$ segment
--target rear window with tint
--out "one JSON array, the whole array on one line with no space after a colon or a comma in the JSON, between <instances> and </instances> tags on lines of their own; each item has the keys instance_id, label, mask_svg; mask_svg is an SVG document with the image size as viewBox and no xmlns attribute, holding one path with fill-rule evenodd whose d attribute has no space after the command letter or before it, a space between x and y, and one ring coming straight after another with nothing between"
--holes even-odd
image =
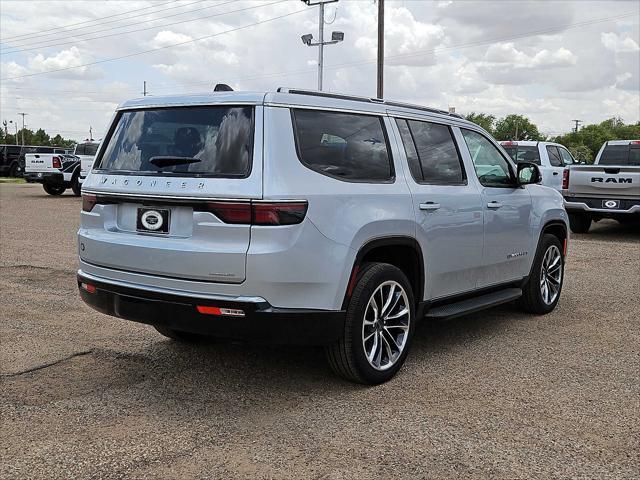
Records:
<instances>
[{"instance_id":1,"label":"rear window with tint","mask_svg":"<svg viewBox=\"0 0 640 480\"><path fill-rule=\"evenodd\" d=\"M377 116L312 110L293 110L293 116L297 147L301 162L309 168L322 174L349 181L362 181L381 182L393 180L394 174L387 140L381 118Z\"/></svg>"},{"instance_id":2,"label":"rear window with tint","mask_svg":"<svg viewBox=\"0 0 640 480\"><path fill-rule=\"evenodd\" d=\"M77 155L95 155L97 150L98 144L88 143L86 144L80 144L76 146L75 153Z\"/></svg>"},{"instance_id":3,"label":"rear window with tint","mask_svg":"<svg viewBox=\"0 0 640 480\"><path fill-rule=\"evenodd\" d=\"M405 149L413 178L419 183L447 185L458 185L464 183L466 178L462 165L451 131L448 126L430 122L396 119Z\"/></svg>"},{"instance_id":4,"label":"rear window with tint","mask_svg":"<svg viewBox=\"0 0 640 480\"><path fill-rule=\"evenodd\" d=\"M541 162L538 147L536 146L503 145L504 150L506 151L515 162L523 162L534 163L540 166Z\"/></svg>"},{"instance_id":5,"label":"rear window with tint","mask_svg":"<svg viewBox=\"0 0 640 480\"><path fill-rule=\"evenodd\" d=\"M598 163L605 165L640 165L640 145L607 145L604 149Z\"/></svg>"},{"instance_id":6,"label":"rear window with tint","mask_svg":"<svg viewBox=\"0 0 640 480\"><path fill-rule=\"evenodd\" d=\"M186 176L244 177L250 173L253 144L253 107L206 106L147 109L121 112L106 141L104 152L97 161L95 169L112 173L127 173Z\"/></svg>"}]
</instances>

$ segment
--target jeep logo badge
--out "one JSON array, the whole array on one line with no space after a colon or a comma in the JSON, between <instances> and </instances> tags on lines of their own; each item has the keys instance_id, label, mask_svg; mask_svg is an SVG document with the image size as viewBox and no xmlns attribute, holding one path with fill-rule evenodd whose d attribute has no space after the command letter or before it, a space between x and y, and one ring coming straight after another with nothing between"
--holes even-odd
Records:
<instances>
[{"instance_id":1,"label":"jeep logo badge","mask_svg":"<svg viewBox=\"0 0 640 480\"><path fill-rule=\"evenodd\" d=\"M141 217L141 222L143 226L147 229L151 231L155 231L160 229L163 224L163 220L162 215L158 212L154 210L150 210L143 213Z\"/></svg>"}]
</instances>

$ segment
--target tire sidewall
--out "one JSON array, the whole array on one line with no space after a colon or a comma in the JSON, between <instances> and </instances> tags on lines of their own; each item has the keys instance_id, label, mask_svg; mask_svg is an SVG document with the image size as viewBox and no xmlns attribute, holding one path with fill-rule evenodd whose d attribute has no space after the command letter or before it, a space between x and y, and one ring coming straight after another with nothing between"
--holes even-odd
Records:
<instances>
[{"instance_id":1,"label":"tire sidewall","mask_svg":"<svg viewBox=\"0 0 640 480\"><path fill-rule=\"evenodd\" d=\"M365 269L361 274L347 310L347 320L350 324L351 338L347 339L350 344L357 370L367 383L376 384L382 383L393 377L403 365L410 349L415 328L415 303L413 293L409 282L401 270L391 264L374 264L371 268ZM367 360L362 341L362 332L365 310L371 296L380 285L389 279L397 282L404 288L409 302L410 316L410 322L407 341L401 356L391 368L381 371L377 370L371 366Z\"/></svg>"},{"instance_id":2,"label":"tire sidewall","mask_svg":"<svg viewBox=\"0 0 640 480\"><path fill-rule=\"evenodd\" d=\"M63 194L66 189L64 187L60 187L56 185L53 185L43 184L43 188L47 194L54 196L58 196Z\"/></svg>"}]
</instances>

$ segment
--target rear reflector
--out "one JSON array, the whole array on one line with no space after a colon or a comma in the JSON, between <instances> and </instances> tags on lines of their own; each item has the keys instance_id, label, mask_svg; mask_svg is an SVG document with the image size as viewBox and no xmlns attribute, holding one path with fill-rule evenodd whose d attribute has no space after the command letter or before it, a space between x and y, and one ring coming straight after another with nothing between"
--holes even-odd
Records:
<instances>
[{"instance_id":1,"label":"rear reflector","mask_svg":"<svg viewBox=\"0 0 640 480\"><path fill-rule=\"evenodd\" d=\"M196 307L199 313L207 315L225 316L229 316L244 317L245 315L244 311L239 309L224 308L209 306L199 305Z\"/></svg>"},{"instance_id":2,"label":"rear reflector","mask_svg":"<svg viewBox=\"0 0 640 480\"><path fill-rule=\"evenodd\" d=\"M81 288L91 294L96 293L97 289L94 285L85 283L81 283Z\"/></svg>"},{"instance_id":3,"label":"rear reflector","mask_svg":"<svg viewBox=\"0 0 640 480\"><path fill-rule=\"evenodd\" d=\"M570 171L569 169L565 169L563 170L562 189L565 190L569 188L569 179Z\"/></svg>"},{"instance_id":4,"label":"rear reflector","mask_svg":"<svg viewBox=\"0 0 640 480\"><path fill-rule=\"evenodd\" d=\"M91 212L96 204L97 203L97 199L96 195L87 194L83 194L82 197L82 211L89 212Z\"/></svg>"},{"instance_id":5,"label":"rear reflector","mask_svg":"<svg viewBox=\"0 0 640 480\"><path fill-rule=\"evenodd\" d=\"M56 156L52 157L52 167L55 168L59 169L62 168L61 158Z\"/></svg>"}]
</instances>

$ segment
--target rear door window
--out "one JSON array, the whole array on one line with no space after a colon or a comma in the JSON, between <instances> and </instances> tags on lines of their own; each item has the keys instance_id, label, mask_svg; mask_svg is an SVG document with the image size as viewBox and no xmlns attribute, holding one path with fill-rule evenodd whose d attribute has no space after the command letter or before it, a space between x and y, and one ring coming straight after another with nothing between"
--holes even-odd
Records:
<instances>
[{"instance_id":1,"label":"rear door window","mask_svg":"<svg viewBox=\"0 0 640 480\"><path fill-rule=\"evenodd\" d=\"M563 164L562 158L556 146L548 145L547 144L546 149L549 157L550 163L553 166L557 167L561 167Z\"/></svg>"},{"instance_id":2,"label":"rear door window","mask_svg":"<svg viewBox=\"0 0 640 480\"><path fill-rule=\"evenodd\" d=\"M111 173L132 174L244 178L250 174L253 149L253 106L198 106L186 107L156 108L121 112L106 139L104 153L97 160L95 170Z\"/></svg>"},{"instance_id":3,"label":"rear door window","mask_svg":"<svg viewBox=\"0 0 640 480\"><path fill-rule=\"evenodd\" d=\"M562 159L563 165L568 166L566 165L571 165L575 163L573 158L569 151L566 149L562 147L557 147Z\"/></svg>"},{"instance_id":4,"label":"rear door window","mask_svg":"<svg viewBox=\"0 0 640 480\"><path fill-rule=\"evenodd\" d=\"M397 121L410 165L410 170L414 179L419 183L449 185L459 185L464 183L466 179L461 159L457 150L451 131L448 126L429 122L397 119Z\"/></svg>"},{"instance_id":5,"label":"rear door window","mask_svg":"<svg viewBox=\"0 0 640 480\"><path fill-rule=\"evenodd\" d=\"M388 182L393 180L394 172L386 134L381 116L313 110L294 109L292 113L298 154L301 162L307 167L319 173L342 180L360 182Z\"/></svg>"}]
</instances>

